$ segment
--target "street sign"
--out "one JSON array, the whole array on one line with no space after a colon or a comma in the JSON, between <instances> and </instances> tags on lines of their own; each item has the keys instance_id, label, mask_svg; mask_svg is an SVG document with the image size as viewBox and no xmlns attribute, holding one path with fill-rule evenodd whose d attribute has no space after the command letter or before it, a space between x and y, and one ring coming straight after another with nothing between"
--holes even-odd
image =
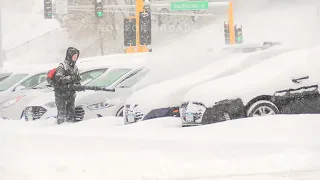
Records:
<instances>
[{"instance_id":1,"label":"street sign","mask_svg":"<svg viewBox=\"0 0 320 180\"><path fill-rule=\"evenodd\" d=\"M185 2L171 2L170 6L170 10L203 10L208 9L208 1L187 1Z\"/></svg>"},{"instance_id":2,"label":"street sign","mask_svg":"<svg viewBox=\"0 0 320 180\"><path fill-rule=\"evenodd\" d=\"M55 0L55 10L56 14L68 14L68 0Z\"/></svg>"}]
</instances>

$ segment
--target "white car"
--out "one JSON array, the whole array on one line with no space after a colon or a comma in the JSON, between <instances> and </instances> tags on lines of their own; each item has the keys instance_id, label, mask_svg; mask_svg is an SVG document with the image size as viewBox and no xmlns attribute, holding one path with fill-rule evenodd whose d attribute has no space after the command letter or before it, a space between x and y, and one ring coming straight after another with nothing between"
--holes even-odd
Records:
<instances>
[{"instance_id":1,"label":"white car","mask_svg":"<svg viewBox=\"0 0 320 180\"><path fill-rule=\"evenodd\" d=\"M180 108L180 115L182 122L182 126L189 126L207 124L233 119L256 116L261 116L272 115L281 113L286 114L309 114L320 113L320 96L319 92L320 78L320 73L319 69L320 65L320 46L315 48L303 49L285 53L269 59L257 65L230 76L208 82L195 87L189 90L186 94Z\"/></svg>"},{"instance_id":2,"label":"white car","mask_svg":"<svg viewBox=\"0 0 320 180\"><path fill-rule=\"evenodd\" d=\"M147 75L149 70L145 68L135 68L122 77L115 83L109 86L111 88L115 88L115 92L107 92L103 91L95 92L93 91L81 92L77 95L76 102L76 115L78 121L82 120L86 120L100 117L113 116L123 116L123 110L124 104L126 100L130 95L136 91L135 84ZM103 86L107 85L103 79L103 78L100 79L88 84L89 85ZM105 78L108 78L106 74Z\"/></svg>"},{"instance_id":3,"label":"white car","mask_svg":"<svg viewBox=\"0 0 320 180\"><path fill-rule=\"evenodd\" d=\"M36 65L32 65L24 67L18 67L14 69L11 75L2 81L0 83L0 95L5 93L7 92L11 92L18 91L22 89L29 88L38 84L46 80L47 73L49 69L53 67L58 65L57 63L55 64L45 64L34 66Z\"/></svg>"},{"instance_id":4,"label":"white car","mask_svg":"<svg viewBox=\"0 0 320 180\"><path fill-rule=\"evenodd\" d=\"M49 95L53 96L53 93L51 89L46 87L48 85L47 81L43 81L37 85L30 88L23 89L19 91L9 92L5 92L7 93L0 94L0 118L5 119L9 119L18 120L21 118L22 114L21 112L24 110L28 103L44 93L47 95ZM80 69L81 83L81 84L85 84L89 82L104 73L108 68L108 66L105 67L101 66L100 67L84 69Z\"/></svg>"},{"instance_id":5,"label":"white car","mask_svg":"<svg viewBox=\"0 0 320 180\"><path fill-rule=\"evenodd\" d=\"M118 59L112 63L108 63L109 69L103 74L85 85L88 86L95 86L106 87L111 88L116 86L127 78L134 74L136 72L142 69L145 61L144 55L131 55L129 56L125 55ZM91 91L90 90L83 92L78 92L76 100L76 115L78 120L88 119L96 117L99 117L99 115L104 115L110 111L114 113L110 110L117 107L108 108L106 113L102 113L107 109L106 101L110 93L111 92L105 92ZM55 102L54 95L43 94L32 101L30 101L25 109L22 113L22 120L42 120L58 116L57 115L57 110ZM87 112L85 117L84 111ZM115 110L118 111L121 107ZM97 106L97 108L93 108ZM115 113L111 115L115 115Z\"/></svg>"},{"instance_id":6,"label":"white car","mask_svg":"<svg viewBox=\"0 0 320 180\"><path fill-rule=\"evenodd\" d=\"M248 45L238 45L227 48L226 50L231 51L231 49L237 52L249 52L236 56L215 62L208 66L190 74L149 86L138 91L127 99L124 111L124 123L127 124L136 122L140 120L145 120L159 117L172 116L180 116L179 107L186 92L191 88L201 83L233 74L263 61L269 58L291 50L292 49L281 46L276 46L269 48L275 44L266 42L259 45L252 44Z\"/></svg>"}]
</instances>

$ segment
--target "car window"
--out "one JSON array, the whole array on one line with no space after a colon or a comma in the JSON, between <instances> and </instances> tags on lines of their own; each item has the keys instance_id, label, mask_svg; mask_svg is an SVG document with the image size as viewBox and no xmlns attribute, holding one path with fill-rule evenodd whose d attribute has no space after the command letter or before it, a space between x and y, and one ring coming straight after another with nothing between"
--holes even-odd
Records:
<instances>
[{"instance_id":1,"label":"car window","mask_svg":"<svg viewBox=\"0 0 320 180\"><path fill-rule=\"evenodd\" d=\"M0 91L4 91L7 90L18 82L24 78L28 76L28 74L14 74L12 75L0 82Z\"/></svg>"},{"instance_id":2,"label":"car window","mask_svg":"<svg viewBox=\"0 0 320 180\"><path fill-rule=\"evenodd\" d=\"M95 69L97 70L93 70L85 72L80 74L81 79L81 83L82 85L86 84L96 78L101 75L108 70L106 69Z\"/></svg>"},{"instance_id":3,"label":"car window","mask_svg":"<svg viewBox=\"0 0 320 180\"><path fill-rule=\"evenodd\" d=\"M20 84L22 86L26 88L34 87L35 86L41 83L46 80L46 73L41 73L43 74L38 74L31 77Z\"/></svg>"},{"instance_id":4,"label":"car window","mask_svg":"<svg viewBox=\"0 0 320 180\"><path fill-rule=\"evenodd\" d=\"M120 78L127 73L133 69L120 68L116 68L118 69L113 69L109 70L105 73L97 78L93 80L86 85L90 86L100 86L105 87L109 86Z\"/></svg>"},{"instance_id":5,"label":"car window","mask_svg":"<svg viewBox=\"0 0 320 180\"><path fill-rule=\"evenodd\" d=\"M128 76L117 85L116 88L129 88L133 86L139 82L143 77L145 77L148 72L147 70L142 70L142 69L133 73Z\"/></svg>"},{"instance_id":6,"label":"car window","mask_svg":"<svg viewBox=\"0 0 320 180\"><path fill-rule=\"evenodd\" d=\"M0 82L7 78L9 76L3 76L5 77L0 77Z\"/></svg>"}]
</instances>

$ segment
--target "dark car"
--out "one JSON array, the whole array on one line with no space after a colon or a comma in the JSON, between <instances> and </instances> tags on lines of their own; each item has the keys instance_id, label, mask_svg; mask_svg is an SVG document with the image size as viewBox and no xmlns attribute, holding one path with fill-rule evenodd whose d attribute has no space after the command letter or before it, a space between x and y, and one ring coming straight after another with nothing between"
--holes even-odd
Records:
<instances>
[{"instance_id":1,"label":"dark car","mask_svg":"<svg viewBox=\"0 0 320 180\"><path fill-rule=\"evenodd\" d=\"M298 50L282 54L233 75L206 83L193 88L185 95L184 100L180 107L180 114L183 126L207 124L233 119L256 116L264 116L278 114L309 114L320 113L320 98L318 87L320 84L320 47Z\"/></svg>"}]
</instances>

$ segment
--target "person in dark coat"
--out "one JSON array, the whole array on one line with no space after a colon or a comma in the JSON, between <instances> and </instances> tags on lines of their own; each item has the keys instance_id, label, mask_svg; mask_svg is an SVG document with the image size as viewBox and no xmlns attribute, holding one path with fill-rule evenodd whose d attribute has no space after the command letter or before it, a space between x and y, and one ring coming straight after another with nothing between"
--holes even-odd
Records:
<instances>
[{"instance_id":1,"label":"person in dark coat","mask_svg":"<svg viewBox=\"0 0 320 180\"><path fill-rule=\"evenodd\" d=\"M78 59L80 52L78 49L71 47L70 46L67 50L66 55L64 62L60 64L56 70L55 80L57 84L58 85L54 88L55 96L55 100L58 112L57 118L58 124L60 124L64 122L75 122L75 102L76 94L75 90L67 88L64 87L66 87L74 85L81 85L80 81L81 81L78 68L75 64Z\"/></svg>"}]
</instances>

